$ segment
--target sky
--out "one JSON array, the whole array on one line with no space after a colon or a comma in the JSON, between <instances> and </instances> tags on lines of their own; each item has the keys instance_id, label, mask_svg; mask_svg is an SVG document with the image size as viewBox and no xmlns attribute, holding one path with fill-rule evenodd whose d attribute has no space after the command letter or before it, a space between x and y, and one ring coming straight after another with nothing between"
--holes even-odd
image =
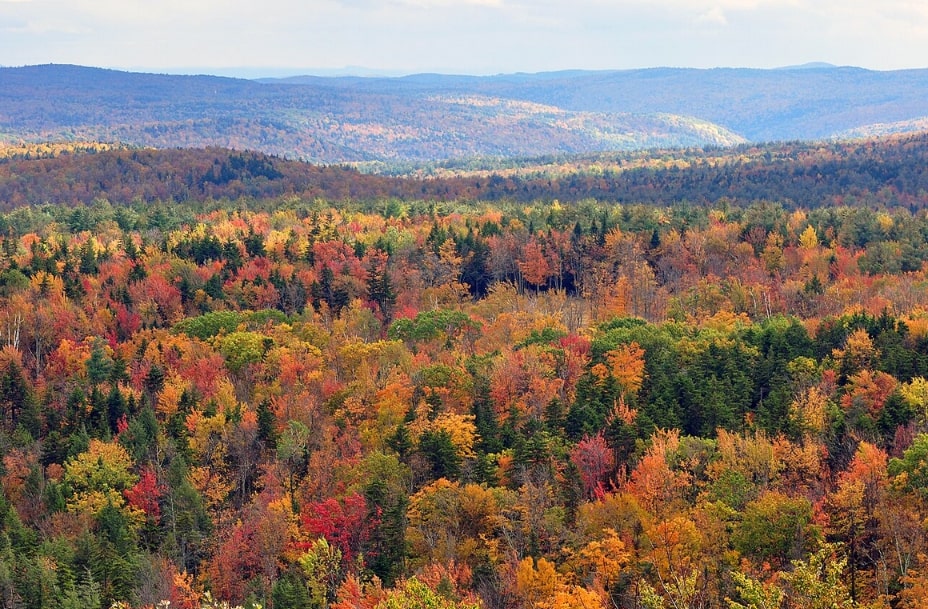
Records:
<instances>
[{"instance_id":1,"label":"sky","mask_svg":"<svg viewBox=\"0 0 928 609\"><path fill-rule=\"evenodd\" d=\"M424 72L487 74L582 69L624 69L661 66L684 67L746 67L769 68L820 62L882 70L928 67L928 0L241 0L0 0L0 66L63 63L158 72L187 72L250 76L340 72L400 74Z\"/></svg>"}]
</instances>

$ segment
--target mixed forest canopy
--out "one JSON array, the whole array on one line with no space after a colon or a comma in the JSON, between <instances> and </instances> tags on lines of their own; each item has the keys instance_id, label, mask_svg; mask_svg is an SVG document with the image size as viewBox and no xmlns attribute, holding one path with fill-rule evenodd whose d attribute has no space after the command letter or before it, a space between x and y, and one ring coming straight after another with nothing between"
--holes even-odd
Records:
<instances>
[{"instance_id":1,"label":"mixed forest canopy","mask_svg":"<svg viewBox=\"0 0 928 609\"><path fill-rule=\"evenodd\" d=\"M924 131L928 117L928 70L873 71L846 67L764 70L740 69L656 69L590 72L580 71L476 77L423 74L400 78L312 77L256 81L218 77L133 73L69 65L44 65L0 69L0 142L111 141L158 148L227 146L325 163L366 162L422 162L477 157L503 158L677 147L731 146L748 142L807 140Z\"/></svg>"},{"instance_id":2,"label":"mixed forest canopy","mask_svg":"<svg viewBox=\"0 0 928 609\"><path fill-rule=\"evenodd\" d=\"M157 151L88 145L5 150L0 168L0 590L3 606L31 608L170 607L579 609L602 608L919 608L928 596L928 190L925 186L926 135L879 140L572 158L544 168L528 162L493 171L432 168L443 177L404 179L221 149Z\"/></svg>"},{"instance_id":3,"label":"mixed forest canopy","mask_svg":"<svg viewBox=\"0 0 928 609\"><path fill-rule=\"evenodd\" d=\"M913 211L924 208L928 191L928 133L830 143L800 143L748 145L731 149L673 149L631 153L513 159L491 159L397 166L389 176L389 166L376 165L377 173L363 172L348 166L320 166L257 153L214 148L158 150L83 143L64 145L0 146L0 209L10 210L27 206L91 204L99 199L114 204L181 202L248 198L259 201L284 198L371 201L392 198L400 202L429 201L546 201L581 202L588 199L606 203L667 205L682 203L706 205L728 202L741 207L759 201L774 202L790 209L829 206L906 207Z\"/></svg>"}]
</instances>

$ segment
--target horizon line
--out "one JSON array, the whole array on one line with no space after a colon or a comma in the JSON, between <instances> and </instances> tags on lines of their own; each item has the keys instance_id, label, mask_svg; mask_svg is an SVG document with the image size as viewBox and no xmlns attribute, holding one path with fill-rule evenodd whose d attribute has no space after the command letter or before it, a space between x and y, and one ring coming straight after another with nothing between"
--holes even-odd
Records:
<instances>
[{"instance_id":1,"label":"horizon line","mask_svg":"<svg viewBox=\"0 0 928 609\"><path fill-rule=\"evenodd\" d=\"M883 70L854 65L839 65L826 62L813 61L800 64L770 67L738 66L725 66L703 67L660 65L629 68L566 68L536 71L517 70L509 71L475 71L471 72L441 68L417 70L368 68L363 66L347 66L336 68L306 68L271 66L228 66L224 67L170 66L107 66L51 62L34 64L10 65L0 64L0 69L11 69L50 66L67 66L91 69L109 70L129 73L183 76L210 76L242 79L246 80L299 78L304 77L332 78L343 77L366 78L398 78L425 75L471 77L485 77L519 75L536 75L578 72L599 73L656 70L686 70L701 71L724 70L748 70L761 71L855 69L873 72L899 72L928 69L928 67Z\"/></svg>"}]
</instances>

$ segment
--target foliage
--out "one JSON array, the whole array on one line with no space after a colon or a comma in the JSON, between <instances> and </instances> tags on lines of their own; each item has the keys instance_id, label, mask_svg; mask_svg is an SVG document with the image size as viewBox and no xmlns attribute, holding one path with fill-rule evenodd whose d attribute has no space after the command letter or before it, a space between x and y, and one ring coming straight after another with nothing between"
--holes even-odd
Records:
<instances>
[{"instance_id":1,"label":"foliage","mask_svg":"<svg viewBox=\"0 0 928 609\"><path fill-rule=\"evenodd\" d=\"M916 253L928 247L928 215L902 206L876 211L857 205L798 210L775 204L648 207L565 201L547 204L348 200L338 206L296 195L290 198L119 206L101 200L86 207L26 207L0 217L0 596L4 605L40 608L89 604L293 606L571 607L710 607L815 606L819 597L840 605L917 607L927 571L925 380L928 375L928 273L859 261L879 243L907 244Z\"/></svg>"}]
</instances>

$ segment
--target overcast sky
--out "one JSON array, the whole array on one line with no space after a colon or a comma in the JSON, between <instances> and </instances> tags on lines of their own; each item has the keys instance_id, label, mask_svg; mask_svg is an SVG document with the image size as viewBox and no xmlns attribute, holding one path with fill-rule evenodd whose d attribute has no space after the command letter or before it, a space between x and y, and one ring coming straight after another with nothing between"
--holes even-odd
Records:
<instances>
[{"instance_id":1,"label":"overcast sky","mask_svg":"<svg viewBox=\"0 0 928 609\"><path fill-rule=\"evenodd\" d=\"M0 0L0 66L64 63L154 71L230 73L228 68L258 68L246 75L319 72L353 66L396 73L434 72L482 74L570 69L619 69L660 66L707 67L776 67L817 61L879 69L928 67L928 0L259 0Z\"/></svg>"}]
</instances>

